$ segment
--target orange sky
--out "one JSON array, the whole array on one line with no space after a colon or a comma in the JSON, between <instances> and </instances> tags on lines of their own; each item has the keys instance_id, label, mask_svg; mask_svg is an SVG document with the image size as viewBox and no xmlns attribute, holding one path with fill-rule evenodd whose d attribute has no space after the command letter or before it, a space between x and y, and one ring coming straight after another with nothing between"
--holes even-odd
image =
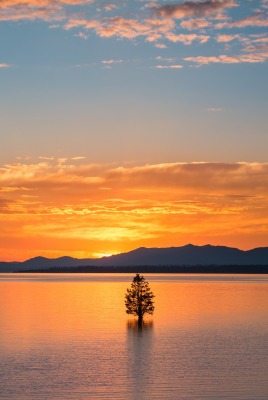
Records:
<instances>
[{"instance_id":1,"label":"orange sky","mask_svg":"<svg viewBox=\"0 0 268 400\"><path fill-rule=\"evenodd\" d=\"M131 250L140 246L155 247L180 246L189 243L200 245L205 244L224 245L247 249L268 245L268 163L172 163L148 165L121 164L90 164L82 156L67 159L41 158L34 160L20 160L16 163L0 166L0 221L1 225L0 240L0 260L23 260L39 255L54 257L65 255L77 257L97 257Z\"/></svg>"}]
</instances>

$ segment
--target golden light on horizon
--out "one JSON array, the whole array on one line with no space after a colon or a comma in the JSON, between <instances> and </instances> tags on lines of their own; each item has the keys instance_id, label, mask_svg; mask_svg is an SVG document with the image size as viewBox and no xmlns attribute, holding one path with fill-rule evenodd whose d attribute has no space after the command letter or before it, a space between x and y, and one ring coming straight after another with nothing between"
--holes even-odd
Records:
<instances>
[{"instance_id":1,"label":"golden light on horizon","mask_svg":"<svg viewBox=\"0 0 268 400\"><path fill-rule=\"evenodd\" d=\"M118 254L118 252L114 252L110 253L93 253L93 256L97 258L109 257L113 255Z\"/></svg>"},{"instance_id":2,"label":"golden light on horizon","mask_svg":"<svg viewBox=\"0 0 268 400\"><path fill-rule=\"evenodd\" d=\"M161 247L180 246L190 243L198 245L208 244L223 245L245 249L267 246L268 228L268 164L246 163L221 164L205 163L178 163L122 168L106 165L95 166L84 164L74 167L66 161L66 165L45 163L30 165L11 165L0 169L0 184L2 195L0 207L1 239L0 260L22 260L39 255L54 258L64 255L68 255L78 258L104 257L132 250L138 247ZM98 181L102 181L110 190L102 190L103 186L99 186Z\"/></svg>"}]
</instances>

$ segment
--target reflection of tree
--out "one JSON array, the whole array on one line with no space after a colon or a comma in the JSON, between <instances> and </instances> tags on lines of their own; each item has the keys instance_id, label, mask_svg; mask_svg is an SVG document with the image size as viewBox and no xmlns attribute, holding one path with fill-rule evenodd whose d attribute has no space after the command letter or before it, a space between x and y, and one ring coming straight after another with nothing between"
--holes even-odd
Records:
<instances>
[{"instance_id":1,"label":"reflection of tree","mask_svg":"<svg viewBox=\"0 0 268 400\"><path fill-rule=\"evenodd\" d=\"M138 400L149 399L151 390L150 382L153 382L152 378L153 362L154 364L153 355L154 332L152 320L143 320L141 324L136 320L128 320L126 325L127 327L127 348L128 360L127 362L129 379L132 381L131 386L136 390L132 390L133 400Z\"/></svg>"},{"instance_id":2,"label":"reflection of tree","mask_svg":"<svg viewBox=\"0 0 268 400\"><path fill-rule=\"evenodd\" d=\"M128 320L127 323L127 327L129 330L138 331L149 330L153 328L153 320L147 320L149 321L143 320L142 321L136 320Z\"/></svg>"}]
</instances>

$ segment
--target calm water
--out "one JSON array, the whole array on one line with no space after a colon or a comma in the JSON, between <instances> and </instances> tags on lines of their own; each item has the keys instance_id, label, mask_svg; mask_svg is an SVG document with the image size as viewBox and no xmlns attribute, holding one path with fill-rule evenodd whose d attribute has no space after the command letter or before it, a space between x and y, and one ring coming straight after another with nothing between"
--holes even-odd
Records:
<instances>
[{"instance_id":1,"label":"calm water","mask_svg":"<svg viewBox=\"0 0 268 400\"><path fill-rule=\"evenodd\" d=\"M0 274L0 399L10 400L17 399L80 399L147 400L214 399L268 399L268 276L206 275L145 275L156 296L155 301L156 310L154 316L146 319L142 331L138 330L135 320L127 315L124 308L124 295L134 276L129 274L77 275Z\"/></svg>"}]
</instances>

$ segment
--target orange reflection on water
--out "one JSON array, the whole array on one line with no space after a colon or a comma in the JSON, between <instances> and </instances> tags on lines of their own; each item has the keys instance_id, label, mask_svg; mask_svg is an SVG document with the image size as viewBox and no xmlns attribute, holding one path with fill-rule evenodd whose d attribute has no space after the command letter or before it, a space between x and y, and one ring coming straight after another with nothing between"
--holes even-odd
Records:
<instances>
[{"instance_id":1,"label":"orange reflection on water","mask_svg":"<svg viewBox=\"0 0 268 400\"><path fill-rule=\"evenodd\" d=\"M1 302L0 309L1 335L1 342L18 346L27 346L32 340L49 341L63 341L71 338L86 337L88 331L90 338L105 336L121 327L118 323L121 316L122 324L125 319L123 298L126 284L102 282L0 282ZM23 343L12 343L12 331L20 335Z\"/></svg>"},{"instance_id":2,"label":"orange reflection on water","mask_svg":"<svg viewBox=\"0 0 268 400\"><path fill-rule=\"evenodd\" d=\"M261 322L262 323L267 314L268 300L267 283L263 284L251 282L226 281L223 275L223 281L218 280L216 281L210 280L208 275L208 281L204 280L205 275L200 281L200 276L196 275L196 281L169 282L165 284L154 282L151 286L152 290L156 293L156 321L159 325L164 324L168 326L174 325L199 327L210 325L231 325L245 321L249 319L255 323Z\"/></svg>"},{"instance_id":3,"label":"orange reflection on water","mask_svg":"<svg viewBox=\"0 0 268 400\"><path fill-rule=\"evenodd\" d=\"M30 346L35 342L62 342L72 340L103 340L115 336L123 340L125 333L124 325L128 323L128 329L138 329L134 317L129 322L129 316L125 313L124 296L130 282L108 281L89 281L87 276L87 281L48 281L18 281L0 282L0 308L1 342L3 347L26 348ZM238 324L263 323L267 316L268 299L267 290L267 283L219 281L205 281L196 276L196 281L151 281L150 286L155 294L155 314L144 318L144 329L154 326L155 333L167 329L201 329L206 326L226 327Z\"/></svg>"}]
</instances>

